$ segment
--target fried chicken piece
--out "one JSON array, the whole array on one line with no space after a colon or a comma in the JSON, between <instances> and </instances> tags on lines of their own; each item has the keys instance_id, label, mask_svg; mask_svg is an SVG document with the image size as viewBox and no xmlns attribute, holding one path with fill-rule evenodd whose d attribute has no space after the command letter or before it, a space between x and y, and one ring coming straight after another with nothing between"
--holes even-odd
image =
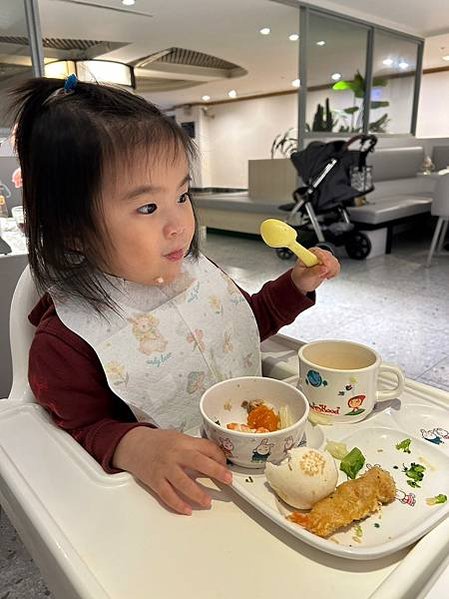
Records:
<instances>
[{"instance_id":1,"label":"fried chicken piece","mask_svg":"<svg viewBox=\"0 0 449 599\"><path fill-rule=\"evenodd\" d=\"M327 537L341 528L349 525L354 521L360 520L379 510L380 505L389 503L395 499L396 487L393 479L389 473L376 466L372 468L355 480L350 480L339 485L332 494L316 503L308 514L293 512L287 519L303 526L307 530L321 537Z\"/></svg>"}]
</instances>

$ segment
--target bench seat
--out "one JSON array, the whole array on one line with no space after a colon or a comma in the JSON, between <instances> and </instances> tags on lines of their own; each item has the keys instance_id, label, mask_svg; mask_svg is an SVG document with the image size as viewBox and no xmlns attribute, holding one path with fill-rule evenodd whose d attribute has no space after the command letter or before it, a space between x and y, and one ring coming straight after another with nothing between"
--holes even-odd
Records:
<instances>
[{"instance_id":1,"label":"bench seat","mask_svg":"<svg viewBox=\"0 0 449 599\"><path fill-rule=\"evenodd\" d=\"M420 214L429 213L432 202L432 197L404 195L396 195L383 198L377 201L375 200L363 206L353 207L348 208L351 220L356 223L374 225L385 225L390 222L400 220Z\"/></svg>"}]
</instances>

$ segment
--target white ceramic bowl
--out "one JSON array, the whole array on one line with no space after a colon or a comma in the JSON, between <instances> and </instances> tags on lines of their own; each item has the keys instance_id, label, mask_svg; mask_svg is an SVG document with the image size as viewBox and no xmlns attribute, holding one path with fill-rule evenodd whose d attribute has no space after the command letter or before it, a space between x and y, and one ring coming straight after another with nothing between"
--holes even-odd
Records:
<instances>
[{"instance_id":1,"label":"white ceramic bowl","mask_svg":"<svg viewBox=\"0 0 449 599\"><path fill-rule=\"evenodd\" d=\"M207 437L218 444L232 463L247 468L264 468L267 461L274 462L282 461L288 450L298 445L303 435L309 411L309 405L303 393L296 388L282 381L264 377L241 377L222 381L209 388L202 396L200 406L204 429ZM243 401L264 401L278 410L283 406L289 406L294 423L291 427L268 433L246 433L227 429L226 425L232 422L247 423L247 410L241 406Z\"/></svg>"}]
</instances>

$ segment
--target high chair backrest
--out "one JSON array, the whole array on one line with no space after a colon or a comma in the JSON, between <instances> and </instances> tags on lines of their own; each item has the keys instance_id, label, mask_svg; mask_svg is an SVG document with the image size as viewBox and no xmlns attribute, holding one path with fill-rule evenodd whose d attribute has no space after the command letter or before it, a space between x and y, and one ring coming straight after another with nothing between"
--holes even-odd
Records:
<instances>
[{"instance_id":1,"label":"high chair backrest","mask_svg":"<svg viewBox=\"0 0 449 599\"><path fill-rule=\"evenodd\" d=\"M34 397L28 383L28 356L35 330L28 320L28 315L36 304L38 300L39 296L31 275L29 267L27 265L21 275L12 298L10 314L10 337L13 373L13 382L9 398L11 400L26 402L34 401Z\"/></svg>"}]
</instances>

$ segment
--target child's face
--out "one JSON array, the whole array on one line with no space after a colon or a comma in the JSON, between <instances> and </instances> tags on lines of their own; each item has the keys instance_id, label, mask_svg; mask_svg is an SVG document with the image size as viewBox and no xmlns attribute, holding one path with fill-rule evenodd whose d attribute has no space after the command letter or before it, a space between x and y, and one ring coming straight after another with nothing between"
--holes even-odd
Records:
<instances>
[{"instance_id":1,"label":"child's face","mask_svg":"<svg viewBox=\"0 0 449 599\"><path fill-rule=\"evenodd\" d=\"M103 206L106 228L112 243L111 255L106 266L110 274L138 283L148 285L160 284L160 277L166 283L173 281L180 272L183 258L188 251L194 234L195 224L192 206L187 196L189 176L188 164L185 155L181 151L176 161L164 158L153 164L149 173L146 160L138 161L130 168L123 168L123 176L114 178L114 183L107 183L103 191Z\"/></svg>"}]
</instances>

